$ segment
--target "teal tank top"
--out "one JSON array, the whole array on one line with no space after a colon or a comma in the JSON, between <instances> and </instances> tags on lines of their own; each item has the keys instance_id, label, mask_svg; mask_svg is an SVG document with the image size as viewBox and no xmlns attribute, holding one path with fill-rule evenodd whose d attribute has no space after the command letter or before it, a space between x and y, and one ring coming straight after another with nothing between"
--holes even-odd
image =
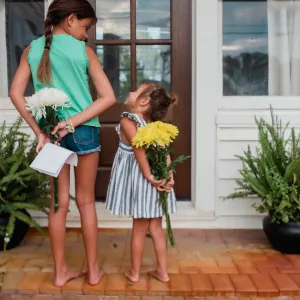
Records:
<instances>
[{"instance_id":1,"label":"teal tank top","mask_svg":"<svg viewBox=\"0 0 300 300\"><path fill-rule=\"evenodd\" d=\"M60 120L64 120L73 116L81 112L87 108L93 103L89 86L89 74L88 76L89 61L87 56L84 42L78 40L67 34L60 34L58 35L53 35L53 38L50 50L50 56L52 75L52 83L48 85L45 85L40 82L37 77L37 70L44 51L45 41L45 37L43 36L38 39L31 42L28 57L27 59L31 69L34 86L36 92L45 87L53 87L61 90L69 96L71 107L62 109L58 108L58 116ZM100 127L98 117L96 117L83 124L89 126Z\"/></svg>"}]
</instances>

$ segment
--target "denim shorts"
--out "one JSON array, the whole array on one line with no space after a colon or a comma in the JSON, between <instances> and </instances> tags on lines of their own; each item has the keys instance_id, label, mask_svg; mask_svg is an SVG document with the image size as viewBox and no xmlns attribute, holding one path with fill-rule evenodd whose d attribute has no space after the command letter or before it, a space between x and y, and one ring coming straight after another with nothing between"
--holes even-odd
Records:
<instances>
[{"instance_id":1,"label":"denim shorts","mask_svg":"<svg viewBox=\"0 0 300 300\"><path fill-rule=\"evenodd\" d=\"M63 138L60 142L60 146L64 148L74 152L78 154L78 155L82 155L100 151L99 134L99 128L90 126L82 125L75 128L75 133L70 133Z\"/></svg>"}]
</instances>

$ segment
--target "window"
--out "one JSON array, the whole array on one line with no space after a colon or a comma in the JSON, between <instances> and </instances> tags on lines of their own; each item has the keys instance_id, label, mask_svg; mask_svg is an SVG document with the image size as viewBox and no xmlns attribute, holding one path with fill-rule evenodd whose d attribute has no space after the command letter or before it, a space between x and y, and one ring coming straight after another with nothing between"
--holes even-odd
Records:
<instances>
[{"instance_id":1,"label":"window","mask_svg":"<svg viewBox=\"0 0 300 300\"><path fill-rule=\"evenodd\" d=\"M7 0L3 1L1 0L1 12L0 19L2 18L1 23L4 25L1 29L1 60L1 67L2 71L0 73L2 84L0 87L0 96L4 97L8 96L8 92L20 61L21 56L25 48L29 45L32 40L42 36L44 24L44 15L45 9L44 4L44 0L34 0L36 1L26 0L19 1L13 0ZM31 81L26 91L26 95L31 95L34 91L32 82Z\"/></svg>"},{"instance_id":2,"label":"window","mask_svg":"<svg viewBox=\"0 0 300 300\"><path fill-rule=\"evenodd\" d=\"M149 1L139 0L135 1L125 0L95 0L95 5L98 19L95 36L96 51L103 66L104 70L114 89L118 101L122 102L126 99L129 92L145 81L150 81L162 84L169 90L171 89L171 46L172 42L171 37L171 4L170 0L155 0Z\"/></svg>"},{"instance_id":3,"label":"window","mask_svg":"<svg viewBox=\"0 0 300 300\"><path fill-rule=\"evenodd\" d=\"M222 4L223 46L223 95L228 96L239 96L243 95L256 96L261 96L266 95L273 96L292 96L300 95L300 6L299 2L293 0L243 1L228 1L223 0Z\"/></svg>"}]
</instances>

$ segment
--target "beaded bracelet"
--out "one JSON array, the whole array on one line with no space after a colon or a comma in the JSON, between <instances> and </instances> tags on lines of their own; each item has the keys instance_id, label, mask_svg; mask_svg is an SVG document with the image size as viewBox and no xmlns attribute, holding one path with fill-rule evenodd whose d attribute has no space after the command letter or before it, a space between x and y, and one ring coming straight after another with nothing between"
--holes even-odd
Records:
<instances>
[{"instance_id":1,"label":"beaded bracelet","mask_svg":"<svg viewBox=\"0 0 300 300\"><path fill-rule=\"evenodd\" d=\"M70 119L66 119L66 129L67 129L69 133L74 133L75 131L75 129Z\"/></svg>"},{"instance_id":2,"label":"beaded bracelet","mask_svg":"<svg viewBox=\"0 0 300 300\"><path fill-rule=\"evenodd\" d=\"M68 118L69 124L72 130L74 130L75 133L75 129L73 124L70 118L69 120Z\"/></svg>"}]
</instances>

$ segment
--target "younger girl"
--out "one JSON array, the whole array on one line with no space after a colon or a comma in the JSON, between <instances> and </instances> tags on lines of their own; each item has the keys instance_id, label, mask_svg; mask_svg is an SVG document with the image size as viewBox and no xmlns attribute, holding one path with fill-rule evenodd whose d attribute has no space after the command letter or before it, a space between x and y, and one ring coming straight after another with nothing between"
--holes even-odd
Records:
<instances>
[{"instance_id":1,"label":"younger girl","mask_svg":"<svg viewBox=\"0 0 300 300\"><path fill-rule=\"evenodd\" d=\"M97 258L97 220L95 207L94 188L97 170L100 147L99 142L99 125L98 116L115 103L115 96L108 80L104 73L97 57L93 50L85 46L85 41L88 36L87 32L97 20L94 10L87 0L55 0L50 6L48 11L44 29L45 33L43 37L33 41L23 53L20 64L12 84L10 95L12 101L21 115L32 129L38 138L37 153L50 139L44 135L36 121L25 108L24 92L32 74L35 92L45 87L54 87L63 91L69 96L71 108L58 111L60 122L54 132L58 132L61 137L60 145L79 154L78 166L75 170L76 184L76 199L81 218L83 236L87 259L89 283L93 286L99 282L103 274L98 265ZM55 214L53 198L50 209L49 222L50 239L55 266L54 284L60 288L67 282L84 274L81 270L73 271L67 269L65 253L66 218L69 204L70 172L70 166L65 164L59 176L59 209ZM89 88L89 77L91 78L100 97L93 103Z\"/></svg>"},{"instance_id":2,"label":"younger girl","mask_svg":"<svg viewBox=\"0 0 300 300\"><path fill-rule=\"evenodd\" d=\"M120 125L116 128L120 137L120 144L114 162L109 186L108 190L106 208L116 215L131 216L133 219L133 226L131 244L131 258L132 264L131 269L125 272L125 276L132 282L138 282L140 277L140 270L145 239L146 234L149 232L153 240L156 255L157 265L157 269L148 274L163 282L169 282L167 270L167 255L165 238L162 226L162 220L163 212L161 206L158 202L159 193L157 192L165 189L170 192L169 199L169 213L175 213L176 209L176 201L174 192L172 188L174 184L173 178L166 188L161 187L166 183L162 180L158 181L152 176L149 164L144 149L131 148L131 142L137 131L137 127L144 126L149 122L161 120L164 118L168 110L169 105L175 102L175 98L167 94L164 88L153 84L143 84L136 91L131 93L125 103L131 113L123 113Z\"/></svg>"}]
</instances>

